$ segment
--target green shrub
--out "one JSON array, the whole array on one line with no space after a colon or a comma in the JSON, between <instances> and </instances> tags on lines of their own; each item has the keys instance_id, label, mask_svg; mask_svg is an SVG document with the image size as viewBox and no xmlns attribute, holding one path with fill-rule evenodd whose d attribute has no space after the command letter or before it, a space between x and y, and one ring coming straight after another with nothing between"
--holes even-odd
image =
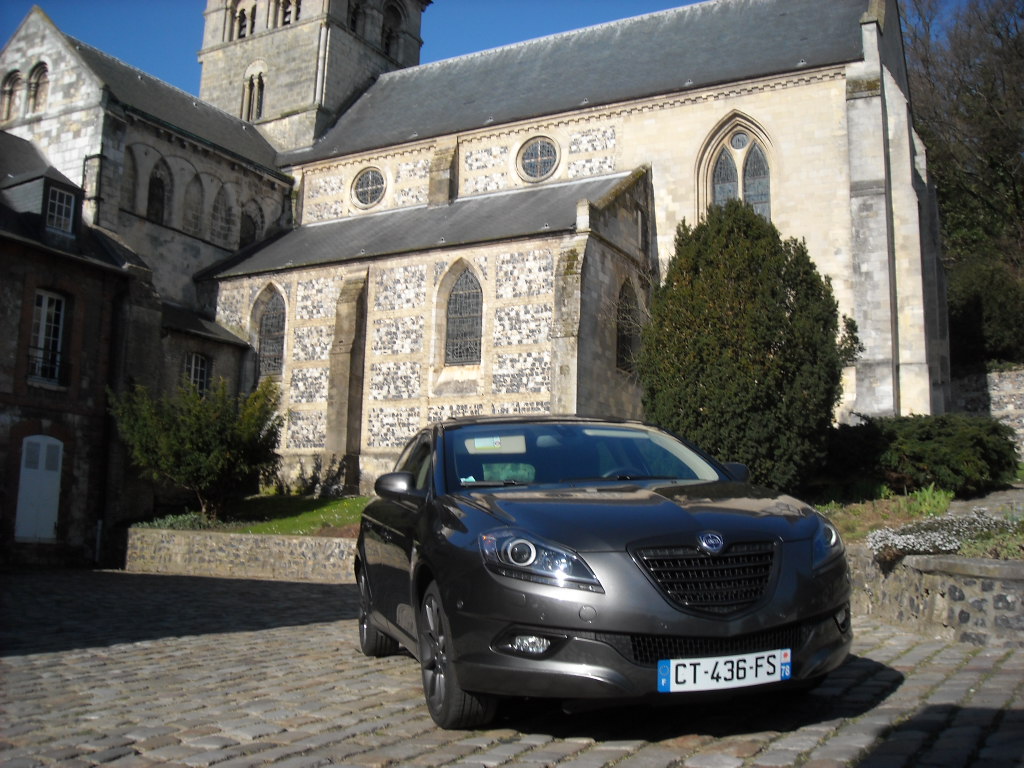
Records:
<instances>
[{"instance_id":1,"label":"green shrub","mask_svg":"<svg viewBox=\"0 0 1024 768\"><path fill-rule=\"evenodd\" d=\"M931 488L948 491L961 498L977 496L1005 486L1014 479L1018 464L1012 428L992 418L962 414L887 418L871 418L856 426L843 425L831 432L825 476L829 485L867 486L883 484L894 492L904 494Z\"/></svg>"},{"instance_id":2,"label":"green shrub","mask_svg":"<svg viewBox=\"0 0 1024 768\"><path fill-rule=\"evenodd\" d=\"M171 514L148 521L135 523L131 527L140 528L176 530L203 530L215 527L216 523L208 516L196 511L191 511L179 514Z\"/></svg>"}]
</instances>

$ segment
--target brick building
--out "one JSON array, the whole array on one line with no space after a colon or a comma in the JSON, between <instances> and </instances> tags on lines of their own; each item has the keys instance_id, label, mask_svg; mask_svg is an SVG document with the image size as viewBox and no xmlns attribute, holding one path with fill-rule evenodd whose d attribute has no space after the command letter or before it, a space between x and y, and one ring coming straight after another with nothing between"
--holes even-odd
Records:
<instances>
[{"instance_id":1,"label":"brick building","mask_svg":"<svg viewBox=\"0 0 1024 768\"><path fill-rule=\"evenodd\" d=\"M315 455L346 457L352 484L366 484L389 464L408 435L427 420L462 414L572 412L640 416L639 390L629 368L637 322L672 253L675 228L719 200L740 196L772 221L785 237L803 237L821 272L830 278L842 312L856 319L866 352L845 374L845 395L837 416L942 412L948 398L948 352L934 200L922 144L913 130L896 0L714 0L419 66L420 22L430 0L206 0L200 98L176 90L59 33L40 10L33 11L0 54L3 95L0 128L34 142L63 174L83 181L86 221L115 233L150 267L157 297L183 316L242 340L245 352L226 342L208 352L214 376L232 366L241 389L265 375L280 378L288 419L280 451L290 467ZM161 345L163 369L173 370L190 337L177 349ZM38 103L39 66L47 74L48 105Z\"/></svg>"}]
</instances>

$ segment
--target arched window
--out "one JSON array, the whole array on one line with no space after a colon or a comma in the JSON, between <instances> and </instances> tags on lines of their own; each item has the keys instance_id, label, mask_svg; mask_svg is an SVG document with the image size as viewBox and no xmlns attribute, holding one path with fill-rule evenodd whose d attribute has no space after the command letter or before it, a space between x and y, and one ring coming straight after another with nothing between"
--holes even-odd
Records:
<instances>
[{"instance_id":1,"label":"arched window","mask_svg":"<svg viewBox=\"0 0 1024 768\"><path fill-rule=\"evenodd\" d=\"M482 291L478 281L471 271L467 269L457 279L448 297L446 312L446 332L445 365L455 365L478 364L481 358L482 310Z\"/></svg>"},{"instance_id":2,"label":"arched window","mask_svg":"<svg viewBox=\"0 0 1024 768\"><path fill-rule=\"evenodd\" d=\"M712 173L711 203L719 206L731 199L740 199L749 204L764 218L770 219L770 171L766 155L761 145L742 127L731 132L718 154ZM737 170L742 167L742 176Z\"/></svg>"},{"instance_id":3,"label":"arched window","mask_svg":"<svg viewBox=\"0 0 1024 768\"><path fill-rule=\"evenodd\" d=\"M635 361L640 345L640 320L639 307L635 291L630 282L626 280L620 290L617 304L616 321L616 366L619 370L630 372L635 371Z\"/></svg>"},{"instance_id":4,"label":"arched window","mask_svg":"<svg viewBox=\"0 0 1024 768\"><path fill-rule=\"evenodd\" d=\"M738 198L738 176L735 162L727 149L723 149L715 165L713 176L713 204L722 206L726 201Z\"/></svg>"},{"instance_id":5,"label":"arched window","mask_svg":"<svg viewBox=\"0 0 1024 768\"><path fill-rule=\"evenodd\" d=\"M281 7L281 25L289 25L294 21L298 21L300 16L300 0L283 0Z\"/></svg>"},{"instance_id":6,"label":"arched window","mask_svg":"<svg viewBox=\"0 0 1024 768\"><path fill-rule=\"evenodd\" d=\"M243 114L244 120L253 121L262 118L264 109L265 89L265 81L262 71L249 76L245 83L243 91L243 103L244 107Z\"/></svg>"},{"instance_id":7,"label":"arched window","mask_svg":"<svg viewBox=\"0 0 1024 768\"><path fill-rule=\"evenodd\" d=\"M7 75L0 90L0 119L7 121L20 117L21 109L21 96L23 88L23 80L20 72L14 71Z\"/></svg>"},{"instance_id":8,"label":"arched window","mask_svg":"<svg viewBox=\"0 0 1024 768\"><path fill-rule=\"evenodd\" d=\"M146 218L158 224L166 224L169 213L172 188L172 180L169 168L162 159L154 167L151 173L148 186Z\"/></svg>"},{"instance_id":9,"label":"arched window","mask_svg":"<svg viewBox=\"0 0 1024 768\"><path fill-rule=\"evenodd\" d=\"M400 34L403 22L402 16L399 10L393 5L388 5L384 13L382 28L382 33L381 48L389 57L397 59L400 52Z\"/></svg>"},{"instance_id":10,"label":"arched window","mask_svg":"<svg viewBox=\"0 0 1024 768\"><path fill-rule=\"evenodd\" d=\"M285 330L285 304L281 295L273 290L272 294L262 308L258 325L258 375L261 380L267 376L280 376L283 371L283 365Z\"/></svg>"},{"instance_id":11,"label":"arched window","mask_svg":"<svg viewBox=\"0 0 1024 768\"><path fill-rule=\"evenodd\" d=\"M246 37L248 29L248 17L247 13L244 9L239 11L237 19L237 38L242 39Z\"/></svg>"},{"instance_id":12,"label":"arched window","mask_svg":"<svg viewBox=\"0 0 1024 768\"><path fill-rule=\"evenodd\" d=\"M228 247L232 247L231 237L236 221L236 211L226 187L222 186L215 197L211 215L211 239L220 244Z\"/></svg>"},{"instance_id":13,"label":"arched window","mask_svg":"<svg viewBox=\"0 0 1024 768\"><path fill-rule=\"evenodd\" d=\"M48 70L46 64L39 64L32 71L29 78L29 112L36 113L43 111L47 105L49 87Z\"/></svg>"},{"instance_id":14,"label":"arched window","mask_svg":"<svg viewBox=\"0 0 1024 768\"><path fill-rule=\"evenodd\" d=\"M770 181L767 160L761 147L755 143L748 150L744 163L744 200L755 208L757 212L766 219L770 219Z\"/></svg>"},{"instance_id":15,"label":"arched window","mask_svg":"<svg viewBox=\"0 0 1024 768\"><path fill-rule=\"evenodd\" d=\"M240 227L239 248L242 248L258 240L262 234L263 230L263 216L262 211L255 202L251 201L245 205L241 214L240 223Z\"/></svg>"},{"instance_id":16,"label":"arched window","mask_svg":"<svg viewBox=\"0 0 1024 768\"><path fill-rule=\"evenodd\" d=\"M360 34L363 21L363 11L362 4L354 0L350 0L348 15L348 26L351 31L356 34Z\"/></svg>"},{"instance_id":17,"label":"arched window","mask_svg":"<svg viewBox=\"0 0 1024 768\"><path fill-rule=\"evenodd\" d=\"M202 234L202 217L204 196L202 186L198 175L194 175L187 185L184 198L184 207L182 221L183 228L187 233L198 236Z\"/></svg>"},{"instance_id":18,"label":"arched window","mask_svg":"<svg viewBox=\"0 0 1024 768\"><path fill-rule=\"evenodd\" d=\"M120 192L120 203L121 207L134 213L136 208L137 168L135 158L130 148L126 148L125 155L125 159Z\"/></svg>"}]
</instances>

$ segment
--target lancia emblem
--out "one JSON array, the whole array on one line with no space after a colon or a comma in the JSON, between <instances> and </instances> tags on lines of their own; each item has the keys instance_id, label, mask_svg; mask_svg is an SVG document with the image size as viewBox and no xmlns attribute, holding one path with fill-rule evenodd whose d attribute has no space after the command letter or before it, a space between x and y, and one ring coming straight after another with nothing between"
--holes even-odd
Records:
<instances>
[{"instance_id":1,"label":"lancia emblem","mask_svg":"<svg viewBox=\"0 0 1024 768\"><path fill-rule=\"evenodd\" d=\"M697 535L699 549L709 554L718 554L723 550L725 543L723 536L715 532L703 532Z\"/></svg>"}]
</instances>

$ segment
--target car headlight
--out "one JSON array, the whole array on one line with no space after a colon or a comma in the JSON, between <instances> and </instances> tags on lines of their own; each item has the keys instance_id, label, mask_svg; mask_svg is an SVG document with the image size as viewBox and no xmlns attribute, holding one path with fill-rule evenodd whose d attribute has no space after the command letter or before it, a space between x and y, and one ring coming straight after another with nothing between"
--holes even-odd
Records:
<instances>
[{"instance_id":1,"label":"car headlight","mask_svg":"<svg viewBox=\"0 0 1024 768\"><path fill-rule=\"evenodd\" d=\"M486 567L493 572L505 577L562 587L579 589L592 592L603 593L603 589L593 572L581 557L567 549L556 545L523 531L504 529L481 534L479 539L480 547Z\"/></svg>"},{"instance_id":2,"label":"car headlight","mask_svg":"<svg viewBox=\"0 0 1024 768\"><path fill-rule=\"evenodd\" d=\"M842 554L845 550L841 536L833 524L823 518L819 518L819 526L812 543L812 568L819 568Z\"/></svg>"}]
</instances>

